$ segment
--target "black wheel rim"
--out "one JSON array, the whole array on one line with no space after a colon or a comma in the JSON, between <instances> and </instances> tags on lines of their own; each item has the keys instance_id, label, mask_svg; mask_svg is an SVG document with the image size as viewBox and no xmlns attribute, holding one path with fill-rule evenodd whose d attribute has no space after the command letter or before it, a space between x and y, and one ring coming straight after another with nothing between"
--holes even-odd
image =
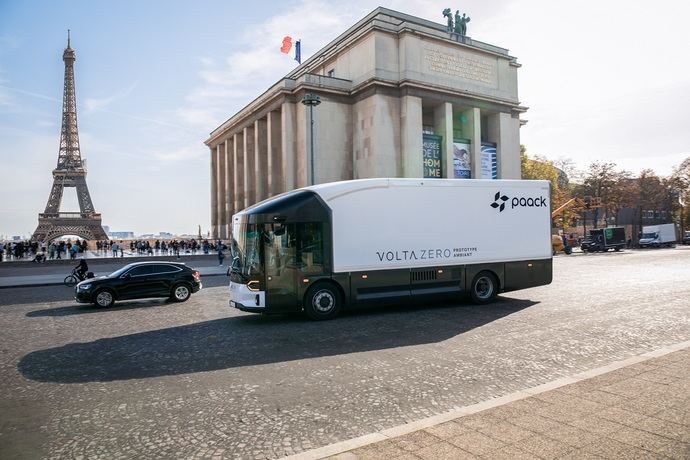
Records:
<instances>
[{"instance_id":1,"label":"black wheel rim","mask_svg":"<svg viewBox=\"0 0 690 460\"><path fill-rule=\"evenodd\" d=\"M475 294L479 299L483 300L490 299L494 291L493 282L488 276L482 276L476 281L474 290Z\"/></svg>"}]
</instances>

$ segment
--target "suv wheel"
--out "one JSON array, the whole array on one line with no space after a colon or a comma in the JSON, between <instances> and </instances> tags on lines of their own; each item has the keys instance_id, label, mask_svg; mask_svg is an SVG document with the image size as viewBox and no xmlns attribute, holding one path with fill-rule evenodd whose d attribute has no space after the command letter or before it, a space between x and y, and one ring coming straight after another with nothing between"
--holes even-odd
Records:
<instances>
[{"instance_id":1,"label":"suv wheel","mask_svg":"<svg viewBox=\"0 0 690 460\"><path fill-rule=\"evenodd\" d=\"M191 292L190 288L185 284L178 284L173 287L171 299L177 302L183 302L189 299Z\"/></svg>"},{"instance_id":2,"label":"suv wheel","mask_svg":"<svg viewBox=\"0 0 690 460\"><path fill-rule=\"evenodd\" d=\"M96 306L105 308L109 307L113 305L115 300L112 291L107 289L103 289L98 291L94 295L94 301L93 301Z\"/></svg>"}]
</instances>

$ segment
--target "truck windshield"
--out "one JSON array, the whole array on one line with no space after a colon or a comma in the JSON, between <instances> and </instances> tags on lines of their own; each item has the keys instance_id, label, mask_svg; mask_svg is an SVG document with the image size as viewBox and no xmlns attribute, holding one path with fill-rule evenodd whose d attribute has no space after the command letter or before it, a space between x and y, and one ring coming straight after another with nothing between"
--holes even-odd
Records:
<instances>
[{"instance_id":1,"label":"truck windshield","mask_svg":"<svg viewBox=\"0 0 690 460\"><path fill-rule=\"evenodd\" d=\"M261 251L260 239L261 235L260 226L255 224L242 224L234 226L233 231L234 237L231 248L231 255L233 259L232 266L232 272L241 274L246 277L261 273L261 258L260 249Z\"/></svg>"},{"instance_id":2,"label":"truck windshield","mask_svg":"<svg viewBox=\"0 0 690 460\"><path fill-rule=\"evenodd\" d=\"M657 233L642 233L641 239L653 239L657 238Z\"/></svg>"}]
</instances>

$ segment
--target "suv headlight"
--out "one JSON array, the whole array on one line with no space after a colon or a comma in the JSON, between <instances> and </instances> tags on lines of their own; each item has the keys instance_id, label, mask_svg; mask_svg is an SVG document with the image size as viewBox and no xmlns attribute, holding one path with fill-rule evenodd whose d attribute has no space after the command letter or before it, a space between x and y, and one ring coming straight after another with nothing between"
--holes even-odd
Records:
<instances>
[{"instance_id":1,"label":"suv headlight","mask_svg":"<svg viewBox=\"0 0 690 460\"><path fill-rule=\"evenodd\" d=\"M83 285L79 285L78 289L79 288L81 290L86 290L90 289L92 285L90 284L85 284Z\"/></svg>"}]
</instances>

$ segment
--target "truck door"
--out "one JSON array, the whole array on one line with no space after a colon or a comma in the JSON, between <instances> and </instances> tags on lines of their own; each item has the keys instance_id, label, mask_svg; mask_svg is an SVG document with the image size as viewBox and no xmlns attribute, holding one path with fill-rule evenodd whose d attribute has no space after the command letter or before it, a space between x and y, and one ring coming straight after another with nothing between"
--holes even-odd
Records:
<instances>
[{"instance_id":1,"label":"truck door","mask_svg":"<svg viewBox=\"0 0 690 460\"><path fill-rule=\"evenodd\" d=\"M300 308L297 291L298 281L300 277L300 265L297 260L296 247L296 231L294 224L265 224L264 231L264 265L266 269L266 306L272 311L295 311Z\"/></svg>"}]
</instances>

